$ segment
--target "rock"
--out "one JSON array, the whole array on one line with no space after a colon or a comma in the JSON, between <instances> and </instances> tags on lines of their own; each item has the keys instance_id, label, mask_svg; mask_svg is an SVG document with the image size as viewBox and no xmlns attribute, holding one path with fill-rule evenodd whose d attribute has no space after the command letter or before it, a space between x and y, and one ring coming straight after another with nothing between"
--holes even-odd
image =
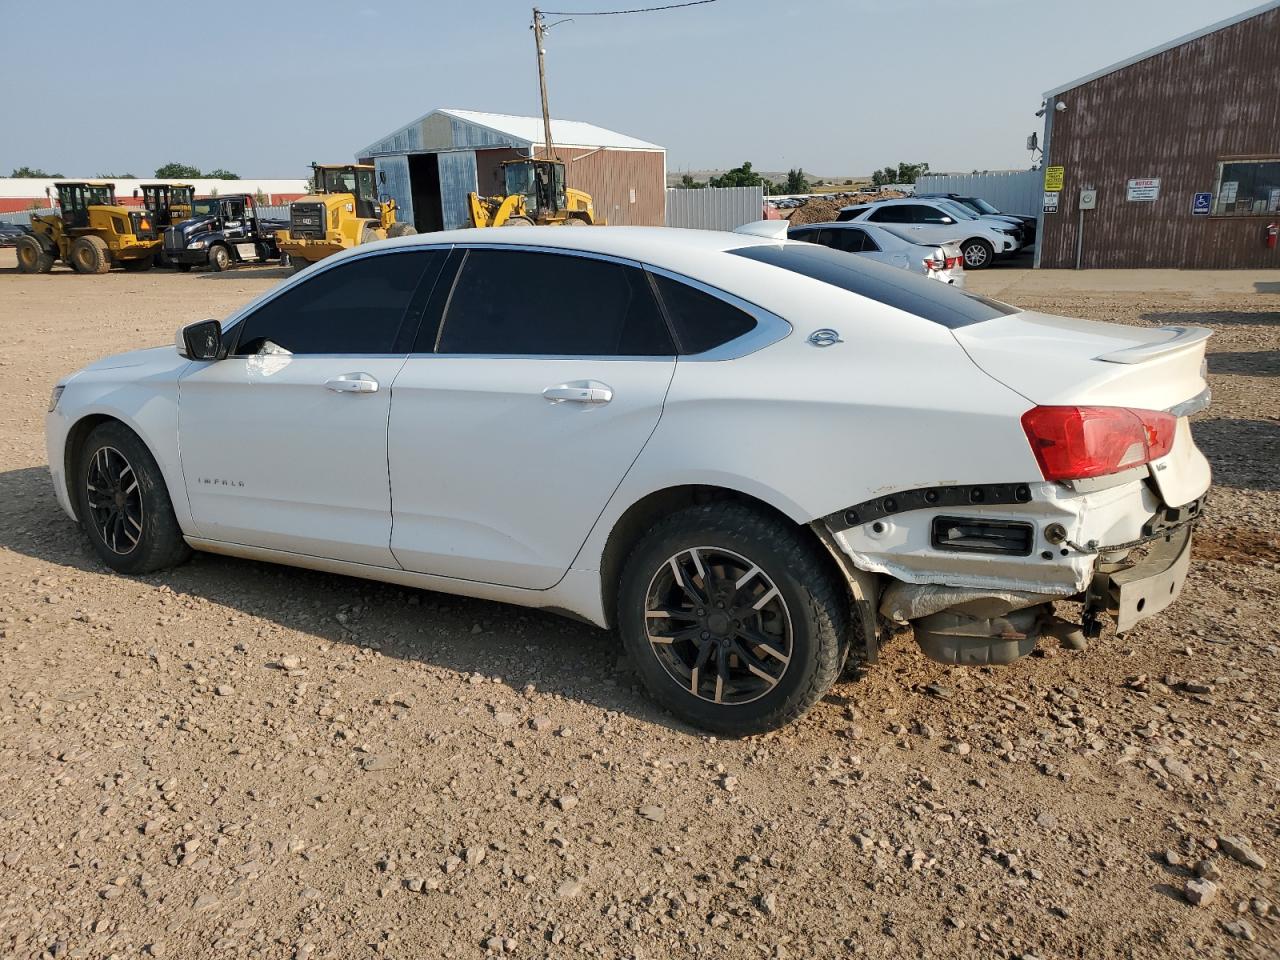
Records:
<instances>
[{"instance_id":1,"label":"rock","mask_svg":"<svg viewBox=\"0 0 1280 960\"><path fill-rule=\"evenodd\" d=\"M390 769L398 765L395 758L385 754L370 754L361 758L360 763L361 768L367 772L373 772Z\"/></svg>"},{"instance_id":2,"label":"rock","mask_svg":"<svg viewBox=\"0 0 1280 960\"><path fill-rule=\"evenodd\" d=\"M570 878L559 884L556 890L556 895L562 898L573 898L578 896L582 893L583 885L581 881L575 878Z\"/></svg>"},{"instance_id":3,"label":"rock","mask_svg":"<svg viewBox=\"0 0 1280 960\"><path fill-rule=\"evenodd\" d=\"M660 823L664 821L667 813L663 807L656 805L645 805L637 808L637 814L645 819L656 823Z\"/></svg>"},{"instance_id":4,"label":"rock","mask_svg":"<svg viewBox=\"0 0 1280 960\"><path fill-rule=\"evenodd\" d=\"M487 851L483 845L473 845L466 848L464 854L465 863L469 866L477 866L485 859Z\"/></svg>"},{"instance_id":5,"label":"rock","mask_svg":"<svg viewBox=\"0 0 1280 960\"><path fill-rule=\"evenodd\" d=\"M538 715L531 718L529 722L530 728L536 732L541 732L550 728L552 724L551 718L544 715Z\"/></svg>"},{"instance_id":6,"label":"rock","mask_svg":"<svg viewBox=\"0 0 1280 960\"><path fill-rule=\"evenodd\" d=\"M1223 928L1229 935L1243 940L1253 942L1256 938L1256 934L1252 926L1247 920L1241 919L1230 921L1223 923Z\"/></svg>"},{"instance_id":7,"label":"rock","mask_svg":"<svg viewBox=\"0 0 1280 960\"><path fill-rule=\"evenodd\" d=\"M559 797L555 800L555 804L561 811L568 812L578 805L578 797L568 795Z\"/></svg>"},{"instance_id":8,"label":"rock","mask_svg":"<svg viewBox=\"0 0 1280 960\"><path fill-rule=\"evenodd\" d=\"M1163 854L1163 858L1165 863L1170 866L1177 867L1182 865L1182 857L1174 850L1170 848L1165 850Z\"/></svg>"},{"instance_id":9,"label":"rock","mask_svg":"<svg viewBox=\"0 0 1280 960\"><path fill-rule=\"evenodd\" d=\"M1211 880L1197 878L1187 880L1184 886L1184 894L1188 902L1197 906L1206 906L1216 898L1218 891L1217 885Z\"/></svg>"},{"instance_id":10,"label":"rock","mask_svg":"<svg viewBox=\"0 0 1280 960\"><path fill-rule=\"evenodd\" d=\"M403 882L406 889L412 892L418 893L423 891L424 886L424 882L423 878L414 876L415 877L406 877Z\"/></svg>"},{"instance_id":11,"label":"rock","mask_svg":"<svg viewBox=\"0 0 1280 960\"><path fill-rule=\"evenodd\" d=\"M775 892L770 891L758 897L758 904L761 910L765 915L772 916L777 915L777 897Z\"/></svg>"},{"instance_id":12,"label":"rock","mask_svg":"<svg viewBox=\"0 0 1280 960\"><path fill-rule=\"evenodd\" d=\"M493 952L501 952L503 948L503 938L498 936L492 936L485 940L484 944L485 948Z\"/></svg>"},{"instance_id":13,"label":"rock","mask_svg":"<svg viewBox=\"0 0 1280 960\"><path fill-rule=\"evenodd\" d=\"M1058 822L1057 817L1052 813L1048 811L1044 811L1037 815L1035 821L1037 825L1045 829L1056 829Z\"/></svg>"},{"instance_id":14,"label":"rock","mask_svg":"<svg viewBox=\"0 0 1280 960\"><path fill-rule=\"evenodd\" d=\"M205 893L198 896L193 904L193 910L197 912L203 912L211 909L217 906L219 902L219 898L215 895L211 893Z\"/></svg>"},{"instance_id":15,"label":"rock","mask_svg":"<svg viewBox=\"0 0 1280 960\"><path fill-rule=\"evenodd\" d=\"M284 656L278 661L280 669L287 671L293 671L301 669L302 663L300 656Z\"/></svg>"},{"instance_id":16,"label":"rock","mask_svg":"<svg viewBox=\"0 0 1280 960\"><path fill-rule=\"evenodd\" d=\"M1173 757L1165 757L1162 762L1162 766L1167 774L1186 783L1190 783L1194 781L1194 774L1185 764Z\"/></svg>"},{"instance_id":17,"label":"rock","mask_svg":"<svg viewBox=\"0 0 1280 960\"><path fill-rule=\"evenodd\" d=\"M1194 871L1198 877L1212 881L1217 881L1222 879L1222 873L1216 862L1209 858L1205 858L1198 861L1194 867Z\"/></svg>"},{"instance_id":18,"label":"rock","mask_svg":"<svg viewBox=\"0 0 1280 960\"><path fill-rule=\"evenodd\" d=\"M235 691L234 687L229 684L220 684L216 686L214 691L217 696L222 697L231 696Z\"/></svg>"},{"instance_id":19,"label":"rock","mask_svg":"<svg viewBox=\"0 0 1280 960\"><path fill-rule=\"evenodd\" d=\"M1254 869L1263 870L1267 867L1265 859L1255 852L1248 841L1238 836L1220 836L1216 837L1219 849L1239 862Z\"/></svg>"},{"instance_id":20,"label":"rock","mask_svg":"<svg viewBox=\"0 0 1280 960\"><path fill-rule=\"evenodd\" d=\"M738 779L735 775L725 774L720 778L720 785L725 791L730 792L734 791L738 783Z\"/></svg>"},{"instance_id":21,"label":"rock","mask_svg":"<svg viewBox=\"0 0 1280 960\"><path fill-rule=\"evenodd\" d=\"M960 756L968 756L971 752L972 748L969 743L962 741L953 741L944 747L944 751Z\"/></svg>"}]
</instances>

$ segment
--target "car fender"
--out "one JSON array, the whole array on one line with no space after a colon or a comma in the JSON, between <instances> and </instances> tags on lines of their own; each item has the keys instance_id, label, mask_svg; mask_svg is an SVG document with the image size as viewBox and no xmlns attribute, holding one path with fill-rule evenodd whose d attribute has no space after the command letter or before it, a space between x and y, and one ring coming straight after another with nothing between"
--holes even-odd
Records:
<instances>
[{"instance_id":1,"label":"car fender","mask_svg":"<svg viewBox=\"0 0 1280 960\"><path fill-rule=\"evenodd\" d=\"M197 535L187 498L178 445L178 385L176 372L167 384L162 377L141 377L133 383L105 376L90 368L67 380L57 408L46 417L46 441L50 468L65 509L73 503L67 472L70 453L66 445L75 428L89 418L102 417L118 420L138 435L155 459L164 478L177 519L184 535Z\"/></svg>"}]
</instances>

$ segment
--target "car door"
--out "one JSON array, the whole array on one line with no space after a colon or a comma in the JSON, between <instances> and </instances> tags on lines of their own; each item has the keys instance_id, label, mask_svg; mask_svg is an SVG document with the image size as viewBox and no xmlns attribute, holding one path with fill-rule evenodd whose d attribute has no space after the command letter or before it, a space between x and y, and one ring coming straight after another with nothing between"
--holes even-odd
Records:
<instances>
[{"instance_id":1,"label":"car door","mask_svg":"<svg viewBox=\"0 0 1280 960\"><path fill-rule=\"evenodd\" d=\"M186 490L199 535L208 539L379 566L397 567L390 549L391 512L387 458L387 426L392 381L404 362L427 292L414 300L420 286L429 287L446 258L446 251L424 249L371 254L341 261L285 288L279 295L257 306L224 334L231 340L230 355L219 361L192 364L179 384L179 445Z\"/></svg>"},{"instance_id":2,"label":"car door","mask_svg":"<svg viewBox=\"0 0 1280 960\"><path fill-rule=\"evenodd\" d=\"M396 559L409 571L535 589L549 588L561 579L614 491L656 428L675 365L675 347L646 272L638 265L564 251L477 247L456 252L456 272L438 285L436 302L443 304L438 328L424 322L415 349L393 386L389 439L394 524L391 542Z\"/></svg>"}]
</instances>

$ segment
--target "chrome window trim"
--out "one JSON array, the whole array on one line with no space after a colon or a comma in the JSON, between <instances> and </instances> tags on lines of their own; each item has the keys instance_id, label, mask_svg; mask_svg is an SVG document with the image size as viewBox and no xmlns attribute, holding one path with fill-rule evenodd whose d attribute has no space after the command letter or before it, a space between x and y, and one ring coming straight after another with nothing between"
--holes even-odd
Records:
<instances>
[{"instance_id":1,"label":"chrome window trim","mask_svg":"<svg viewBox=\"0 0 1280 960\"><path fill-rule=\"evenodd\" d=\"M1167 408L1166 412L1180 418L1200 412L1208 408L1212 399L1212 392L1210 387L1206 386L1200 393L1193 397Z\"/></svg>"},{"instance_id":2,"label":"chrome window trim","mask_svg":"<svg viewBox=\"0 0 1280 960\"><path fill-rule=\"evenodd\" d=\"M708 295L724 301L756 319L756 327L739 337L697 354L684 354L679 356L679 362L712 362L741 359L780 341L793 332L793 327L787 320L747 300L698 280L651 264L645 264L645 269L654 274L692 287Z\"/></svg>"}]
</instances>

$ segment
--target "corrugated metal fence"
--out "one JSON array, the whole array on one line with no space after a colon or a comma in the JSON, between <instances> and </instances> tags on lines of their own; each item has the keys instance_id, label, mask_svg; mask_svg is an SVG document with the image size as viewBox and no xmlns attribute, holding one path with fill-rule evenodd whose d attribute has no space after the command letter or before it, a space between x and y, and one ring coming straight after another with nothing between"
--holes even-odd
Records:
<instances>
[{"instance_id":1,"label":"corrugated metal fence","mask_svg":"<svg viewBox=\"0 0 1280 960\"><path fill-rule=\"evenodd\" d=\"M33 216L49 215L58 212L52 209L40 209L42 210L18 211L0 213L0 221L29 226ZM256 209L260 217L269 219L273 218L287 220L289 216L289 205L258 205Z\"/></svg>"},{"instance_id":2,"label":"corrugated metal fence","mask_svg":"<svg viewBox=\"0 0 1280 960\"><path fill-rule=\"evenodd\" d=\"M916 193L946 192L980 197L1006 213L1029 216L1036 216L1041 212L1043 198L1042 171L1021 171L963 175L929 175L920 177L915 185Z\"/></svg>"},{"instance_id":3,"label":"corrugated metal fence","mask_svg":"<svg viewBox=\"0 0 1280 960\"><path fill-rule=\"evenodd\" d=\"M747 223L764 218L764 195L762 187L684 189L670 188L666 190L665 226L717 230L732 230Z\"/></svg>"}]
</instances>

